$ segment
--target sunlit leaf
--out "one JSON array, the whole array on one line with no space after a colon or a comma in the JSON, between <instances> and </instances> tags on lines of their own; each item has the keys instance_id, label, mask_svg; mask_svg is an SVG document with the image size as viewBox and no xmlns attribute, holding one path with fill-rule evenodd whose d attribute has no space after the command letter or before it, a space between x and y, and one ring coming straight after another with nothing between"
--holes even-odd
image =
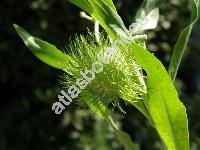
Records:
<instances>
[{"instance_id":1,"label":"sunlit leaf","mask_svg":"<svg viewBox=\"0 0 200 150\"><path fill-rule=\"evenodd\" d=\"M186 110L184 106L180 100L179 100L177 92L170 77L161 62L154 56L149 52L143 48L139 46L134 43L132 43L133 52L139 65L146 71L147 75L147 89L148 87L147 94L148 94L146 102L147 108L149 112L154 123L156 129L166 146L170 150L188 150L189 148L188 122L187 119Z\"/></svg>"},{"instance_id":2,"label":"sunlit leaf","mask_svg":"<svg viewBox=\"0 0 200 150\"><path fill-rule=\"evenodd\" d=\"M45 63L49 65L58 69L61 69L72 75L75 70L76 64L72 57L71 57L57 49L54 45L50 44L47 42L35 37L31 35L22 28L19 26L15 24L14 26L18 34L24 42L25 44L36 57Z\"/></svg>"}]
</instances>

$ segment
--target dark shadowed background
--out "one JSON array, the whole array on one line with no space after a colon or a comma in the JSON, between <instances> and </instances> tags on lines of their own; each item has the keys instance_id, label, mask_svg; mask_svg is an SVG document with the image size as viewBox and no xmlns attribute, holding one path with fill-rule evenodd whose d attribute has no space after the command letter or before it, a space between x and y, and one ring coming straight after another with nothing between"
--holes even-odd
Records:
<instances>
[{"instance_id":1,"label":"dark shadowed background","mask_svg":"<svg viewBox=\"0 0 200 150\"><path fill-rule=\"evenodd\" d=\"M0 150L80 150L99 150L124 149L118 141L112 129L106 123L95 116L91 111L84 109L80 109L76 103L71 104L62 115L55 115L51 108L52 103L57 101L57 96L61 89L59 82L62 72L46 65L33 56L16 34L12 25L14 23L21 25L32 34L55 45L60 49L64 49L68 42L70 37L74 37L77 34L87 34L87 28L93 31L93 24L87 20L79 17L80 9L72 5L65 0L21 0L17 1L11 0L1 0L0 5ZM196 25L193 31L185 54L178 75L175 85L183 102L187 108L189 122L191 146L192 150L200 150L200 47L200 26ZM188 1L171 0L161 4L159 24L155 30L147 32L148 38L147 47L152 52L168 67L172 49L181 31L189 23L189 8ZM125 106L126 115L115 113L115 118L123 130L129 133L133 140L140 149L145 150L157 150L161 149L161 145L158 136L145 119L136 109L131 106ZM142 1L123 0L119 0L115 2L119 13L127 27L132 23L135 13Z\"/></svg>"}]
</instances>

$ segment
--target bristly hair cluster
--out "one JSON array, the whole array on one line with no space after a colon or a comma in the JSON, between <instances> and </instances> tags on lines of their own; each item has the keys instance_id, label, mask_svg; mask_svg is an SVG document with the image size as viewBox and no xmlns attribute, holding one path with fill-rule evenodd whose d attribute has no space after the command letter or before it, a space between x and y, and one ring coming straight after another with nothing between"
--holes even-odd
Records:
<instances>
[{"instance_id":1,"label":"bristly hair cluster","mask_svg":"<svg viewBox=\"0 0 200 150\"><path fill-rule=\"evenodd\" d=\"M112 105L116 106L121 110L122 110L119 104L119 99L123 99L127 101L135 101L135 102L139 101L143 98L146 93L146 87L145 83L143 79L142 71L139 65L137 64L133 55L131 47L127 44L124 46L119 45L118 44L119 48L117 52L108 63L104 64L102 61L103 67L100 73L95 73L95 77L91 81L85 80L85 82L80 72L84 72L87 70L91 70L93 63L99 60L99 56L103 55L105 51L111 47L110 43L109 38L107 38L102 34L99 36L101 37L99 43L94 43L95 39L94 35L90 33L87 37L81 36L76 36L75 40L70 43L67 49L72 53L70 54L74 59L72 66L72 75L66 74L63 75L63 79L61 83L66 89L70 86L75 85L78 78L80 79L82 78L82 83L81 83L84 88L80 89L78 99L79 102L92 101L96 103L97 105L101 103L107 106L112 106ZM85 87L84 84L88 84Z\"/></svg>"}]
</instances>

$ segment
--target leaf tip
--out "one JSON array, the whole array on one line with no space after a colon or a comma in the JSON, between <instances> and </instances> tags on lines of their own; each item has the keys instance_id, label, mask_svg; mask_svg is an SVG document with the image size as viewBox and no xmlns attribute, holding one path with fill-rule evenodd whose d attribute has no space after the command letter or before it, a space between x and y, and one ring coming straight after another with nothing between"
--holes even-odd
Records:
<instances>
[{"instance_id":1,"label":"leaf tip","mask_svg":"<svg viewBox=\"0 0 200 150\"><path fill-rule=\"evenodd\" d=\"M17 24L13 23L13 26L16 30L19 26Z\"/></svg>"}]
</instances>

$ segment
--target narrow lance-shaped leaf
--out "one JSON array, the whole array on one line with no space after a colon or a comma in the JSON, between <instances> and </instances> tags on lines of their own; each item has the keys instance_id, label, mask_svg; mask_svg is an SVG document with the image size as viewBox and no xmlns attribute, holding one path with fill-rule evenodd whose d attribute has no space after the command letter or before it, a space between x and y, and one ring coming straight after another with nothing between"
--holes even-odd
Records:
<instances>
[{"instance_id":1,"label":"narrow lance-shaped leaf","mask_svg":"<svg viewBox=\"0 0 200 150\"><path fill-rule=\"evenodd\" d=\"M139 65L146 71L147 75L147 92L148 96L145 104L149 112L154 123L156 129L166 146L170 150L188 150L189 148L188 122L187 119L186 111L184 106L179 99L178 95L173 83L164 67L160 61L148 51L132 42L133 52Z\"/></svg>"},{"instance_id":2,"label":"narrow lance-shaped leaf","mask_svg":"<svg viewBox=\"0 0 200 150\"><path fill-rule=\"evenodd\" d=\"M77 66L73 58L57 49L54 45L47 43L49 42L43 41L31 35L18 25L14 25L15 29L16 30L18 34L24 42L25 44L36 57L45 63L51 66L65 71L69 74L72 75L75 70L76 72L76 68Z\"/></svg>"},{"instance_id":3,"label":"narrow lance-shaped leaf","mask_svg":"<svg viewBox=\"0 0 200 150\"><path fill-rule=\"evenodd\" d=\"M179 37L177 41L173 50L173 52L172 56L168 70L168 72L171 77L173 81L175 81L176 75L182 58L188 41L190 35L194 24L199 18L199 4L198 6L199 0L195 1L196 0L190 0L191 4L191 21L190 25L185 28Z\"/></svg>"}]
</instances>

